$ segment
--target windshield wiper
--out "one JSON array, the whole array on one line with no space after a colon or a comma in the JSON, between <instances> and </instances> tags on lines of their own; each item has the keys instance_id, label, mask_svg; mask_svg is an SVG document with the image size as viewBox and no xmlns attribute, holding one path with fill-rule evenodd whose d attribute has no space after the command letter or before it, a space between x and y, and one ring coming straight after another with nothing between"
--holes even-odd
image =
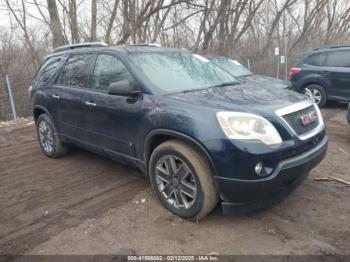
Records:
<instances>
[{"instance_id":1,"label":"windshield wiper","mask_svg":"<svg viewBox=\"0 0 350 262\"><path fill-rule=\"evenodd\" d=\"M209 88L207 87L203 88L199 88L187 89L178 91L172 92L167 93L166 95L178 94L183 93L187 93L196 91L205 90Z\"/></svg>"},{"instance_id":2,"label":"windshield wiper","mask_svg":"<svg viewBox=\"0 0 350 262\"><path fill-rule=\"evenodd\" d=\"M177 94L182 93L187 93L197 91L201 91L211 89L209 88L222 87L226 86L235 85L241 83L241 81L233 81L231 82L225 82L217 85L201 88L187 89L179 91L178 91L167 93L167 95Z\"/></svg>"},{"instance_id":3,"label":"windshield wiper","mask_svg":"<svg viewBox=\"0 0 350 262\"><path fill-rule=\"evenodd\" d=\"M205 90L208 88L196 88L192 89L189 89L180 91L180 93L186 93L196 91Z\"/></svg>"},{"instance_id":4,"label":"windshield wiper","mask_svg":"<svg viewBox=\"0 0 350 262\"><path fill-rule=\"evenodd\" d=\"M240 77L244 77L254 75L251 73L247 74L245 74L238 76Z\"/></svg>"},{"instance_id":5,"label":"windshield wiper","mask_svg":"<svg viewBox=\"0 0 350 262\"><path fill-rule=\"evenodd\" d=\"M222 87L234 85L241 83L238 81L232 81L230 82L226 82L216 85L209 87L210 88Z\"/></svg>"},{"instance_id":6,"label":"windshield wiper","mask_svg":"<svg viewBox=\"0 0 350 262\"><path fill-rule=\"evenodd\" d=\"M216 85L203 88L191 89L181 91L181 93L186 93L194 91L202 90L206 90L211 88L222 87L234 85L241 83L238 81L229 81L231 82L226 82Z\"/></svg>"}]
</instances>

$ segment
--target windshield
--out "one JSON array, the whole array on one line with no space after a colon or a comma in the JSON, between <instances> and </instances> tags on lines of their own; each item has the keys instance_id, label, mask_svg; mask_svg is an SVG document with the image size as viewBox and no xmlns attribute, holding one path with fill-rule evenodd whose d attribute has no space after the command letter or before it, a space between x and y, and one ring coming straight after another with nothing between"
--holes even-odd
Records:
<instances>
[{"instance_id":1,"label":"windshield","mask_svg":"<svg viewBox=\"0 0 350 262\"><path fill-rule=\"evenodd\" d=\"M221 85L227 83L235 84L240 82L237 79L218 66L201 56L183 52L172 53L136 53L132 54L132 60L136 63L155 86L164 91L169 93L190 91L200 89Z\"/></svg>"},{"instance_id":2,"label":"windshield","mask_svg":"<svg viewBox=\"0 0 350 262\"><path fill-rule=\"evenodd\" d=\"M252 75L252 74L248 69L238 62L238 61L226 58L212 58L211 61L224 69L236 77L239 77L248 75Z\"/></svg>"}]
</instances>

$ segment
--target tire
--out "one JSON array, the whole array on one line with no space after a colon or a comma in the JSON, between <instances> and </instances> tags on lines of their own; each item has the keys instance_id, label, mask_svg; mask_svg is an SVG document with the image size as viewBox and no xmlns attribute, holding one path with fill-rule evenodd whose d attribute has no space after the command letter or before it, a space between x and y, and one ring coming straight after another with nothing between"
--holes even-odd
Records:
<instances>
[{"instance_id":1,"label":"tire","mask_svg":"<svg viewBox=\"0 0 350 262\"><path fill-rule=\"evenodd\" d=\"M327 100L327 95L325 90L322 86L315 84L311 84L313 85L309 85L304 88L304 93L306 93L305 89L306 90L307 89L311 91L312 95L314 95L315 101L319 107L323 107L326 104ZM318 99L317 97L316 99L316 95L320 98Z\"/></svg>"},{"instance_id":2,"label":"tire","mask_svg":"<svg viewBox=\"0 0 350 262\"><path fill-rule=\"evenodd\" d=\"M58 158L66 154L68 150L68 147L61 140L57 134L55 127L50 118L47 114L41 114L38 118L36 122L36 126L38 141L40 145L42 151L47 157L54 158Z\"/></svg>"},{"instance_id":3,"label":"tire","mask_svg":"<svg viewBox=\"0 0 350 262\"><path fill-rule=\"evenodd\" d=\"M149 165L149 171L152 187L161 203L170 211L176 215L186 219L193 219L197 220L201 219L211 212L218 202L219 197L213 181L212 169L206 158L196 149L178 140L171 140L159 145L153 152L150 158ZM171 170L177 170L171 176Z\"/></svg>"}]
</instances>

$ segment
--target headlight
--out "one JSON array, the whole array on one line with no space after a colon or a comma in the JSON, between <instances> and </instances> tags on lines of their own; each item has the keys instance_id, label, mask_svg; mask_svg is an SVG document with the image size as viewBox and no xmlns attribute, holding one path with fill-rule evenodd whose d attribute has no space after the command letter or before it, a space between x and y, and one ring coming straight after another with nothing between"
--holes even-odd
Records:
<instances>
[{"instance_id":1,"label":"headlight","mask_svg":"<svg viewBox=\"0 0 350 262\"><path fill-rule=\"evenodd\" d=\"M223 131L227 137L231 139L246 140L259 140L264 143L268 145L273 145L282 143L282 140L278 132L272 124L266 119L260 116L253 114L237 112L217 112L217 118L219 123Z\"/></svg>"}]
</instances>

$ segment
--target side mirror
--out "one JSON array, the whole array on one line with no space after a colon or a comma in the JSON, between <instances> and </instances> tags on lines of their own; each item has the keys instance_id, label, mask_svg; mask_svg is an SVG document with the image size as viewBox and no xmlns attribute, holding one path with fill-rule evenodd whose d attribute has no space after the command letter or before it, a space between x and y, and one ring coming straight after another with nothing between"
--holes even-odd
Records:
<instances>
[{"instance_id":1,"label":"side mirror","mask_svg":"<svg viewBox=\"0 0 350 262\"><path fill-rule=\"evenodd\" d=\"M109 83L109 89L108 94L112 95L127 96L137 94L140 92L131 90L133 89L131 84L129 80L121 80L121 81Z\"/></svg>"}]
</instances>

